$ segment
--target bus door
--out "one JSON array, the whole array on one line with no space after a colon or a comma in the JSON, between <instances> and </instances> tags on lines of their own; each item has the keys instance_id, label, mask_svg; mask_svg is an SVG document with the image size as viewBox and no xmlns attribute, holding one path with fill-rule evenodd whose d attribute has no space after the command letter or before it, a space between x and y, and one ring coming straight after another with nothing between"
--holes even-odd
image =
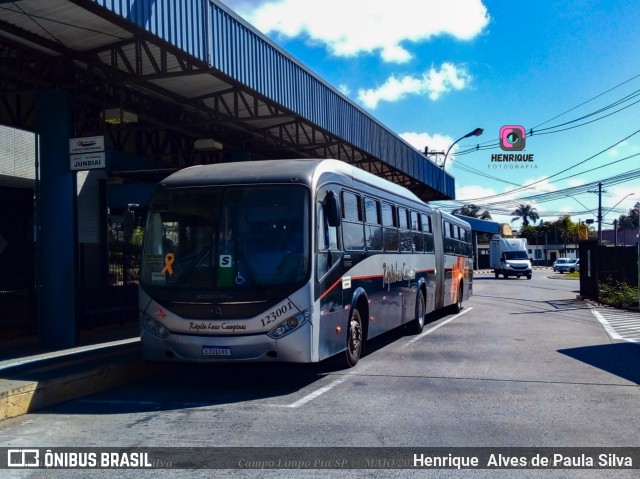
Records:
<instances>
[{"instance_id":1,"label":"bus door","mask_svg":"<svg viewBox=\"0 0 640 479\"><path fill-rule=\"evenodd\" d=\"M343 307L343 285L341 280L343 273L343 262L339 232L340 218L338 206L338 195L322 187L318 192L316 207L315 256L315 299L320 300L319 323L319 334L318 355L320 360L344 350L346 344L346 328L349 311ZM336 334L337 327L345 334Z\"/></svg>"}]
</instances>

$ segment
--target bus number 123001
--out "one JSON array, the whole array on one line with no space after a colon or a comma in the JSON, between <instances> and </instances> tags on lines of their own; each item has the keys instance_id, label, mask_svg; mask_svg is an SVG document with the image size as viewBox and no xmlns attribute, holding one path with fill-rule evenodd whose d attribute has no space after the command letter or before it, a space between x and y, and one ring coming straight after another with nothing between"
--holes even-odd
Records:
<instances>
[{"instance_id":1,"label":"bus number 123001","mask_svg":"<svg viewBox=\"0 0 640 479\"><path fill-rule=\"evenodd\" d=\"M270 312L260 320L263 327L276 321L282 318L294 308L290 300L287 303L278 308L273 310Z\"/></svg>"}]
</instances>

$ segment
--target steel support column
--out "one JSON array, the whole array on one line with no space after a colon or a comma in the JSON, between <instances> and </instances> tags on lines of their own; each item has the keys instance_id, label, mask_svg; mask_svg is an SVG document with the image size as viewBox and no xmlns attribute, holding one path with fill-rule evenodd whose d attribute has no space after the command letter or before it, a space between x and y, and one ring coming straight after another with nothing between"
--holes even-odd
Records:
<instances>
[{"instance_id":1,"label":"steel support column","mask_svg":"<svg viewBox=\"0 0 640 479\"><path fill-rule=\"evenodd\" d=\"M75 279L76 266L75 189L75 172L70 171L69 152L70 124L70 93L62 89L38 90L36 102L36 132L38 144L39 180L37 190L37 271L39 336L42 344L54 348L66 348L75 346L77 337L75 309L76 284Z\"/></svg>"}]
</instances>

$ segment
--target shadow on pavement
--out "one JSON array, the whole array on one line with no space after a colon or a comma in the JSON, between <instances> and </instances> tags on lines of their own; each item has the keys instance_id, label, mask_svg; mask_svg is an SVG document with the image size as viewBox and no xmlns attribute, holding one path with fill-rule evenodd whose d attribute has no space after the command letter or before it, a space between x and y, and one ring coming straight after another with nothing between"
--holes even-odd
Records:
<instances>
[{"instance_id":1,"label":"shadow on pavement","mask_svg":"<svg viewBox=\"0 0 640 479\"><path fill-rule=\"evenodd\" d=\"M625 342L581 347L568 349L558 350L561 353L624 379L640 385L640 349L639 344L629 343Z\"/></svg>"}]
</instances>

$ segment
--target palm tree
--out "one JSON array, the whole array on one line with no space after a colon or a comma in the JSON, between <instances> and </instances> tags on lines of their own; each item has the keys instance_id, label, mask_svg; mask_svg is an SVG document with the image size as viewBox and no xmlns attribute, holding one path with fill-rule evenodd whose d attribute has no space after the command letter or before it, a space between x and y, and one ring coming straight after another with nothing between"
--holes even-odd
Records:
<instances>
[{"instance_id":1,"label":"palm tree","mask_svg":"<svg viewBox=\"0 0 640 479\"><path fill-rule=\"evenodd\" d=\"M540 218L535 208L529 205L520 204L511 214L513 217L512 222L522 218L522 226L529 226L530 221L534 222Z\"/></svg>"}]
</instances>

